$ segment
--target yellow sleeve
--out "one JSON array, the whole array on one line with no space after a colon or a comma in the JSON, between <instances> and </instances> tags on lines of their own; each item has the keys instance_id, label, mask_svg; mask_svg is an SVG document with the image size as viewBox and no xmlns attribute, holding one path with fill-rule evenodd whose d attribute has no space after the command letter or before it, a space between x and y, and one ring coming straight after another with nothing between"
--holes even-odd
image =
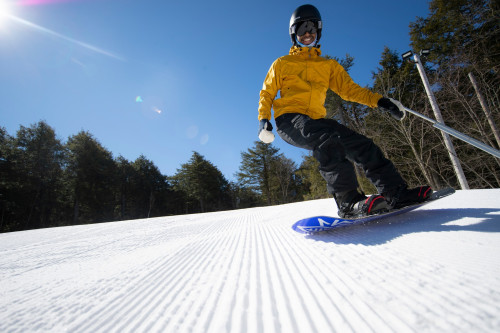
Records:
<instances>
[{"instance_id":1,"label":"yellow sleeve","mask_svg":"<svg viewBox=\"0 0 500 333\"><path fill-rule=\"evenodd\" d=\"M382 98L382 95L373 92L366 88L364 88L355 83L344 68L339 63L332 59L331 61L332 65L330 81L330 89L339 95L342 99L366 105L370 107L377 107L377 103L380 98Z\"/></svg>"},{"instance_id":2,"label":"yellow sleeve","mask_svg":"<svg viewBox=\"0 0 500 333\"><path fill-rule=\"evenodd\" d=\"M280 62L278 58L271 66L267 74L263 84L262 90L260 91L260 95L258 111L258 117L259 121L263 119L271 120L272 115L271 110L274 100L281 86L280 71Z\"/></svg>"}]
</instances>

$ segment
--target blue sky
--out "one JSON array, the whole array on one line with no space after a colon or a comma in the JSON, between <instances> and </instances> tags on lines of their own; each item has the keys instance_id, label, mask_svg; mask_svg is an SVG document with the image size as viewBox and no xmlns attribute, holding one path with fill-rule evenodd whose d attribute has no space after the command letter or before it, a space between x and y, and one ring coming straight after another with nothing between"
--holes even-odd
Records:
<instances>
[{"instance_id":1,"label":"blue sky","mask_svg":"<svg viewBox=\"0 0 500 333\"><path fill-rule=\"evenodd\" d=\"M289 19L295 8L307 2L284 0L275 1L195 0L174 1L164 0L0 0L0 8L9 7L8 15L0 15L0 125L14 136L20 125L29 126L43 119L54 128L62 141L82 130L88 131L116 157L120 155L132 161L142 154L154 162L164 175L171 175L197 151L219 168L229 180L233 180L241 161L241 152L253 146L258 130L257 111L259 92L268 69L275 59L288 53L291 43L288 33ZM385 45L401 53L409 49L409 23L428 15L428 0L373 0L341 1L309 1L321 11L324 26L321 41L323 55L342 58L348 53L356 59L350 74L360 85L370 85ZM278 138L273 144L288 157L299 163L306 152L288 145Z\"/></svg>"}]
</instances>

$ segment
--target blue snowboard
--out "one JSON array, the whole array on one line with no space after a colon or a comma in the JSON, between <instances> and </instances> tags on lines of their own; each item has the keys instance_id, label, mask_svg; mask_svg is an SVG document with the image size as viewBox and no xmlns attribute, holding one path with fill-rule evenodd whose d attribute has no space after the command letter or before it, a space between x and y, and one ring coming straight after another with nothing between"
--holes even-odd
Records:
<instances>
[{"instance_id":1,"label":"blue snowboard","mask_svg":"<svg viewBox=\"0 0 500 333\"><path fill-rule=\"evenodd\" d=\"M311 234L327 231L337 228L346 226L362 224L376 220L379 220L387 217L402 214L411 211L436 200L452 194L456 191L451 188L446 188L441 190L434 192L429 200L423 203L409 206L387 212L388 213L377 214L355 219L345 219L337 217L321 216L316 216L303 219L295 223L292 227L292 229L300 233Z\"/></svg>"}]
</instances>

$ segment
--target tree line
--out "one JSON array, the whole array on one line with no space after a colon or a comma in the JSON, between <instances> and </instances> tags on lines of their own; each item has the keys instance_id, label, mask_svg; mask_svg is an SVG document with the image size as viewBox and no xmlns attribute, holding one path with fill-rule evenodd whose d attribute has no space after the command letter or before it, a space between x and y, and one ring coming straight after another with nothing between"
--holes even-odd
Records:
<instances>
[{"instance_id":1,"label":"tree line","mask_svg":"<svg viewBox=\"0 0 500 333\"><path fill-rule=\"evenodd\" d=\"M57 138L53 129L43 121L28 127L21 126L14 137L0 127L0 232L44 227L119 220L252 207L328 197L324 181L318 171L318 162L310 155L305 155L299 166L278 151L276 147L256 141L247 151L241 152L241 162L236 182L229 182L217 168L197 152L171 176L162 175L153 162L142 156L131 162L120 156L116 158L89 133L84 131L70 137L64 144ZM417 52L425 47L432 51L425 61L425 68L447 125L498 149L500 142L496 125L499 121L500 51L500 11L498 2L483 0L432 0L428 18L419 18L410 24L411 48ZM330 91L325 104L329 117L373 139L393 162L410 185L429 184L436 189L446 186L460 187L439 131L420 118L409 115L399 123L385 114L358 104L344 101ZM404 60L394 51L387 48L382 53L378 68L373 73L373 90L401 101L407 107L434 118L429 102L416 67L413 63ZM471 188L500 188L500 160L459 140L453 139L457 154ZM376 191L356 167L361 189L367 193ZM354 57L348 56L337 60L348 70L354 66ZM484 112L485 104L490 111L490 122ZM470 81L471 75L477 80L475 88ZM483 101L477 97L480 91Z\"/></svg>"},{"instance_id":2,"label":"tree line","mask_svg":"<svg viewBox=\"0 0 500 333\"><path fill-rule=\"evenodd\" d=\"M255 142L255 148L243 153L241 171L238 175L239 183L229 182L217 167L197 152L193 152L190 160L180 166L174 176L163 175L152 161L141 155L134 161L130 161L121 156L115 157L91 134L85 131L69 137L65 144L58 139L54 129L43 120L28 127L22 126L13 137L4 128L0 128L0 231L4 232L47 227L103 222L234 209L289 202L303 199L297 194L301 191L296 180L296 165L271 145ZM267 172L258 173L262 166ZM261 183L260 178L266 179Z\"/></svg>"}]
</instances>

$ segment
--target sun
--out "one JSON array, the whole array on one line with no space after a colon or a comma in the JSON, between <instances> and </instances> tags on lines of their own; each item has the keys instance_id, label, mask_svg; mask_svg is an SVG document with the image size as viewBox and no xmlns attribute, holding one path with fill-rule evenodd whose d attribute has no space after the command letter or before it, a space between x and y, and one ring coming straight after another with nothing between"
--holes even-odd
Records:
<instances>
[{"instance_id":1,"label":"sun","mask_svg":"<svg viewBox=\"0 0 500 333\"><path fill-rule=\"evenodd\" d=\"M6 20L11 16L12 12L12 5L11 7L12 1L10 0L0 0L0 26L2 26L4 25Z\"/></svg>"}]
</instances>

